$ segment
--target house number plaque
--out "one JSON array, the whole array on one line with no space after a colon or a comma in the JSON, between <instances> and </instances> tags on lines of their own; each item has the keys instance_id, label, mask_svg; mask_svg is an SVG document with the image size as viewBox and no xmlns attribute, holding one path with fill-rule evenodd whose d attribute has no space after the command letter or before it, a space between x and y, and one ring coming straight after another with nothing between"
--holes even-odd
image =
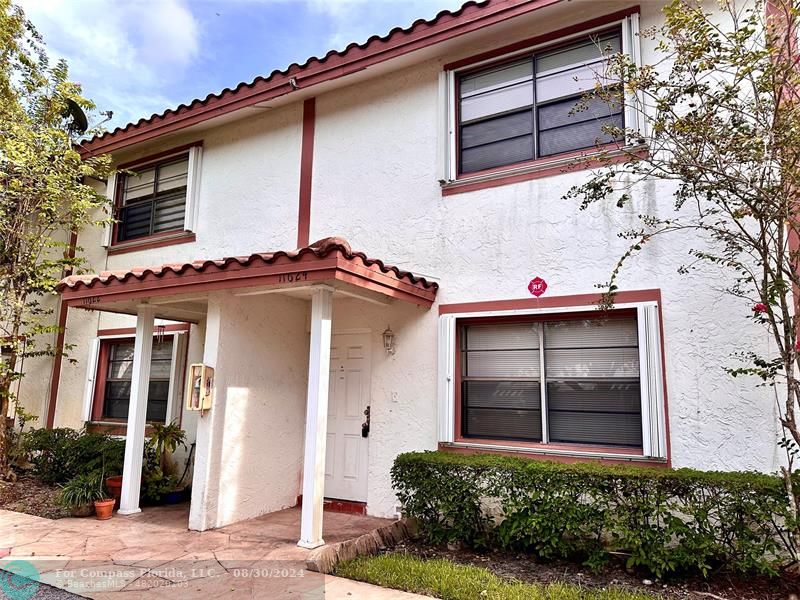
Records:
<instances>
[{"instance_id":1,"label":"house number plaque","mask_svg":"<svg viewBox=\"0 0 800 600\"><path fill-rule=\"evenodd\" d=\"M278 283L291 283L307 281L308 279L308 271L301 271L303 272L287 273L278 275Z\"/></svg>"}]
</instances>

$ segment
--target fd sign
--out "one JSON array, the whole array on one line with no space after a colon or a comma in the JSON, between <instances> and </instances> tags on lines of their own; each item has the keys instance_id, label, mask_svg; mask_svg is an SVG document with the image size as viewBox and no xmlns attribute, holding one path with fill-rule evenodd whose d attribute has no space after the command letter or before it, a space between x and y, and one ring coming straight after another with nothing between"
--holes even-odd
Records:
<instances>
[{"instance_id":1,"label":"fd sign","mask_svg":"<svg viewBox=\"0 0 800 600\"><path fill-rule=\"evenodd\" d=\"M538 298L545 293L548 287L546 281L541 278L537 276L529 282L528 287L529 292L534 296Z\"/></svg>"}]
</instances>

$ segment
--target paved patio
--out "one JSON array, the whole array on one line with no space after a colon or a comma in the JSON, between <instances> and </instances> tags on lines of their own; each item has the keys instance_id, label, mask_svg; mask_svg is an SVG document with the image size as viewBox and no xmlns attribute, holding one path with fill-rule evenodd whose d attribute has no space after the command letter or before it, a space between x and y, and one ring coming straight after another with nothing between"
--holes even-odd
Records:
<instances>
[{"instance_id":1,"label":"paved patio","mask_svg":"<svg viewBox=\"0 0 800 600\"><path fill-rule=\"evenodd\" d=\"M288 509L211 531L197 532L187 530L188 506L149 507L139 514L127 517L115 515L110 521L99 521L93 518L52 520L0 510L0 568L14 560L28 560L41 574L40 581L92 598L200 598L341 599L411 600L423 597L311 572L305 569L306 550L298 547L300 509ZM323 535L328 544L358 536L390 521L369 517L326 512Z\"/></svg>"}]
</instances>

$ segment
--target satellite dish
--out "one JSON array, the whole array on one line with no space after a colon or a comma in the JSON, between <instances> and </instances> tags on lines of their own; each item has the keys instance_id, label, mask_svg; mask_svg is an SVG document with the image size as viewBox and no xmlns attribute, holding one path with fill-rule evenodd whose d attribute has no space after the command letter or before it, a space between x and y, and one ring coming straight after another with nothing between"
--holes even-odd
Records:
<instances>
[{"instance_id":1,"label":"satellite dish","mask_svg":"<svg viewBox=\"0 0 800 600\"><path fill-rule=\"evenodd\" d=\"M88 120L82 108L73 100L68 98L66 101L66 109L64 115L65 118L71 118L71 122L68 127L71 131L80 135L84 134L88 128Z\"/></svg>"}]
</instances>

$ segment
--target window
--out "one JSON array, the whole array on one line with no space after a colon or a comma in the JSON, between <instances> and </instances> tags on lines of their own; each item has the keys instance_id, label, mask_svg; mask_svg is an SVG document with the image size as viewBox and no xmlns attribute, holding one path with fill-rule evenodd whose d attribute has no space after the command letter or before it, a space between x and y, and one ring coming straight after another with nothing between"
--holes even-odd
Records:
<instances>
[{"instance_id":1,"label":"window","mask_svg":"<svg viewBox=\"0 0 800 600\"><path fill-rule=\"evenodd\" d=\"M462 436L469 437L641 447L642 443L637 326L635 316L602 319L590 318L504 324L466 325L460 328L461 362Z\"/></svg>"},{"instance_id":2,"label":"window","mask_svg":"<svg viewBox=\"0 0 800 600\"><path fill-rule=\"evenodd\" d=\"M607 54L618 53L622 50L621 31L592 35L564 46L525 55L506 62L458 74L458 121L459 172L464 174L587 148L617 140L603 131L604 125L624 126L622 100L611 105L599 99L592 100L579 110L575 107L599 80L606 87L619 87L619 82L603 78Z\"/></svg>"},{"instance_id":3,"label":"window","mask_svg":"<svg viewBox=\"0 0 800 600\"><path fill-rule=\"evenodd\" d=\"M187 197L189 165L189 154L187 153L141 169L132 168L133 174L121 174L120 187L120 198L118 220L117 241L122 242L172 231L180 231L184 230Z\"/></svg>"},{"instance_id":4,"label":"window","mask_svg":"<svg viewBox=\"0 0 800 600\"><path fill-rule=\"evenodd\" d=\"M658 290L619 291L615 308L601 316L583 296L551 298L552 308L542 309L529 300L508 300L473 304L472 312L462 312L466 305L440 305L438 388L439 442L447 444L537 452L576 453L603 456L667 459L666 413Z\"/></svg>"},{"instance_id":5,"label":"window","mask_svg":"<svg viewBox=\"0 0 800 600\"><path fill-rule=\"evenodd\" d=\"M101 350L101 359L106 358L101 366L105 374L98 379L101 384L97 392L103 395L95 399L101 402L102 409L99 415L95 409L95 418L114 420L127 420L131 389L134 348L134 340L104 340ZM153 343L146 420L154 422L163 422L167 420L167 411L169 402L170 382L172 370L173 337L166 337L160 341L154 339Z\"/></svg>"}]
</instances>

